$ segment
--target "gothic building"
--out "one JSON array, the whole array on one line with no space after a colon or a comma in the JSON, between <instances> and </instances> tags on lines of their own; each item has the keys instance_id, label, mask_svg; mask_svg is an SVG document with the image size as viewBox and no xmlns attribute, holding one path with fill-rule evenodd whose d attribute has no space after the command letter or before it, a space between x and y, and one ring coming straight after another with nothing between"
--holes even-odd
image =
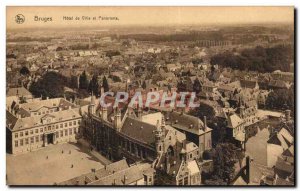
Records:
<instances>
[{"instance_id":1,"label":"gothic building","mask_svg":"<svg viewBox=\"0 0 300 191\"><path fill-rule=\"evenodd\" d=\"M96 110L95 102L92 100L87 114L83 115L83 121L81 131L84 138L89 141L92 147L111 160L115 161L126 158L128 163L135 163L141 161L148 162L159 172L165 173L169 175L172 184L179 185L199 185L201 182L201 169L199 163L203 150L211 148L210 142L202 145L202 139L198 139L196 142L187 140L186 132L175 128L170 122L174 119L166 118L166 114L149 110L146 112L140 108L136 109L125 106L121 108L107 108L103 107ZM203 129L204 125L200 120L198 125L194 124L196 129L201 127L198 134L206 134L208 140L212 140L205 132L211 132ZM183 121L182 117L179 124ZM198 145L201 145L200 150Z\"/></svg>"}]
</instances>

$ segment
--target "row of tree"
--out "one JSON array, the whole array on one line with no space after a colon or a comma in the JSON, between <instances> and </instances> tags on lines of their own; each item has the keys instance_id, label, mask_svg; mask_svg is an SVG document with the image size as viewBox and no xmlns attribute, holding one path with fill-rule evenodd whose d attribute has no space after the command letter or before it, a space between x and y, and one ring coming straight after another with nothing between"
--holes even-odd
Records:
<instances>
[{"instance_id":1,"label":"row of tree","mask_svg":"<svg viewBox=\"0 0 300 191\"><path fill-rule=\"evenodd\" d=\"M95 96L100 96L100 85L98 82L98 75L95 74L90 81L88 80L87 75L85 71L79 76L79 88L78 86L77 77L73 77L69 78L62 75L56 72L51 71L46 73L36 82L33 82L30 87L29 90L35 97L39 97L41 96L44 98L48 97L51 98L63 97L65 92L64 91L64 87L67 87L77 89L85 95L88 93L92 93L92 91ZM108 82L105 76L104 75L102 82L102 88L103 86L105 92L109 91L109 87ZM28 72L24 71L22 73L26 74Z\"/></svg>"},{"instance_id":2,"label":"row of tree","mask_svg":"<svg viewBox=\"0 0 300 191\"><path fill-rule=\"evenodd\" d=\"M211 64L215 65L219 65L223 67L229 67L234 69L255 71L262 72L272 72L276 70L286 71L290 71L290 63L293 62L294 55L292 46L279 46L268 48L266 48L259 46L251 49L244 49L241 53L231 52L229 51L222 53L216 55L211 58Z\"/></svg>"}]
</instances>

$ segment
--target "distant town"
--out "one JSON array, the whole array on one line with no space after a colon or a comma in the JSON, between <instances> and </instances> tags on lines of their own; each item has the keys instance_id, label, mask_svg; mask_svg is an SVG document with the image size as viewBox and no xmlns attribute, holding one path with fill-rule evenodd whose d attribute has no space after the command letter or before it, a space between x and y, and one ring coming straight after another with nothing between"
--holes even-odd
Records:
<instances>
[{"instance_id":1,"label":"distant town","mask_svg":"<svg viewBox=\"0 0 300 191\"><path fill-rule=\"evenodd\" d=\"M6 180L8 185L51 185L62 186L147 185L151 186L168 185L189 186L242 185L295 186L294 147L295 90L294 83L294 26L281 24L267 25L241 25L140 27L74 28L52 30L16 29L7 31L6 58L6 155L7 161ZM146 102L146 96L150 91L171 96L177 93L174 105L167 101L165 105L161 105L161 97L146 106L137 102L129 104L135 92L140 92L142 104ZM114 107L103 107L100 103L100 97L107 92L128 92L129 98ZM189 103L191 95L195 95L195 101L200 107L178 107L179 102ZM116 103L116 97L108 95L104 98L105 103ZM177 95L181 92L188 92L183 100Z\"/></svg>"}]
</instances>

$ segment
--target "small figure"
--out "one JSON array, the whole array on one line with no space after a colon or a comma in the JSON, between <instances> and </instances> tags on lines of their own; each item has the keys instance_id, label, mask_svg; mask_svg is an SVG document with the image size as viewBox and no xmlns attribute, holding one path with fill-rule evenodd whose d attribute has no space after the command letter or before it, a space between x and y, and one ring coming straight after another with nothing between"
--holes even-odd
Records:
<instances>
[{"instance_id":1,"label":"small figure","mask_svg":"<svg viewBox=\"0 0 300 191\"><path fill-rule=\"evenodd\" d=\"M63 149L62 151L62 155L64 153Z\"/></svg>"},{"instance_id":2,"label":"small figure","mask_svg":"<svg viewBox=\"0 0 300 191\"><path fill-rule=\"evenodd\" d=\"M72 169L74 165L72 163L71 167Z\"/></svg>"},{"instance_id":3,"label":"small figure","mask_svg":"<svg viewBox=\"0 0 300 191\"><path fill-rule=\"evenodd\" d=\"M48 155L47 154L46 159L48 159Z\"/></svg>"}]
</instances>

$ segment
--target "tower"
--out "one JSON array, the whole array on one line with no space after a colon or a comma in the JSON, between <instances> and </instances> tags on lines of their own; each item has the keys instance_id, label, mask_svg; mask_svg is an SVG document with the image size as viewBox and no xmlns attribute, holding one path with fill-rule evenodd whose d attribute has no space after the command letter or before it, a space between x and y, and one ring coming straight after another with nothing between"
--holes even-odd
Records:
<instances>
[{"instance_id":1,"label":"tower","mask_svg":"<svg viewBox=\"0 0 300 191\"><path fill-rule=\"evenodd\" d=\"M117 107L114 112L114 128L118 131L122 130L121 129L121 113L118 107Z\"/></svg>"},{"instance_id":2,"label":"tower","mask_svg":"<svg viewBox=\"0 0 300 191\"><path fill-rule=\"evenodd\" d=\"M244 101L243 102L242 98L239 98L239 111L241 118L244 118L245 114L245 110Z\"/></svg>"},{"instance_id":3,"label":"tower","mask_svg":"<svg viewBox=\"0 0 300 191\"><path fill-rule=\"evenodd\" d=\"M143 113L142 109L138 104L137 106L137 110L138 108L137 114L139 119L142 119L142 113Z\"/></svg>"},{"instance_id":4,"label":"tower","mask_svg":"<svg viewBox=\"0 0 300 191\"><path fill-rule=\"evenodd\" d=\"M107 107L101 107L101 116L103 120L107 120Z\"/></svg>"},{"instance_id":5,"label":"tower","mask_svg":"<svg viewBox=\"0 0 300 191\"><path fill-rule=\"evenodd\" d=\"M155 133L155 140L156 150L158 154L162 154L164 150L164 134L165 126L164 117L162 117L161 125L157 119L157 123Z\"/></svg>"},{"instance_id":6,"label":"tower","mask_svg":"<svg viewBox=\"0 0 300 191\"><path fill-rule=\"evenodd\" d=\"M92 91L91 100L91 101L88 107L88 113L91 114L95 114L95 102L93 94L93 93Z\"/></svg>"}]
</instances>

